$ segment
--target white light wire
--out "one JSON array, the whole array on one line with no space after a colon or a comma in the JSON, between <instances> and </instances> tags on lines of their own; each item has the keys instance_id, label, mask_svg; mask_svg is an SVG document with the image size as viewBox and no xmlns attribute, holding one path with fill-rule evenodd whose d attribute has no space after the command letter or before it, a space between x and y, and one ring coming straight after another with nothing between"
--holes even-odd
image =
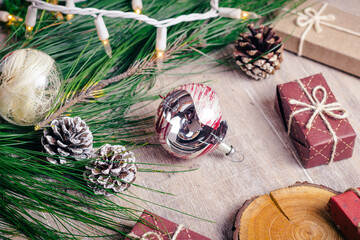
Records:
<instances>
[{"instance_id":1,"label":"white light wire","mask_svg":"<svg viewBox=\"0 0 360 240\"><path fill-rule=\"evenodd\" d=\"M94 8L79 8L75 6L75 2L84 1L82 0L66 0L67 6L63 6L54 4L47 3L42 0L26 0L32 4L28 9L27 17L25 21L26 27L27 27L26 36L30 38L32 29L36 22L36 13L34 10L38 9L53 12L60 12L72 17L67 20L69 20L75 15L84 15L93 16L95 19L95 23L99 38L103 43L107 54L111 57L111 48L108 40L109 36L105 23L102 18L104 16L112 18L117 18L132 19L140 21L152 26L157 27L156 48L158 52L158 57L161 57L166 49L167 27L169 27L180 23L200 20L204 20L217 17L224 17L238 19L254 18L259 18L260 16L254 13L246 12L236 8L219 7L219 0L210 0L211 9L207 12L203 13L193 13L159 21L142 14L134 9L136 12L127 12L112 10L102 10ZM133 0L131 5L134 5L134 0Z\"/></svg>"},{"instance_id":2,"label":"white light wire","mask_svg":"<svg viewBox=\"0 0 360 240\"><path fill-rule=\"evenodd\" d=\"M187 15L183 15L173 18L163 20L159 21L142 14L138 14L133 12L127 12L111 10L101 10L94 8L69 8L65 6L49 4L41 0L28 0L26 1L31 2L34 7L38 9L54 12L60 12L66 14L88 15L92 16L96 18L98 14L99 15L108 17L113 18L118 18L131 19L138 20L150 25L157 27L167 27L175 25L182 22L185 22L201 20L217 17L219 16L218 12L219 8L219 0L211 0L210 3L212 9L205 13L195 13ZM78 2L77 0L73 2Z\"/></svg>"},{"instance_id":3,"label":"white light wire","mask_svg":"<svg viewBox=\"0 0 360 240\"><path fill-rule=\"evenodd\" d=\"M73 3L84 2L88 0L72 0L75 2ZM66 2L66 0L57 0L60 2Z\"/></svg>"}]
</instances>

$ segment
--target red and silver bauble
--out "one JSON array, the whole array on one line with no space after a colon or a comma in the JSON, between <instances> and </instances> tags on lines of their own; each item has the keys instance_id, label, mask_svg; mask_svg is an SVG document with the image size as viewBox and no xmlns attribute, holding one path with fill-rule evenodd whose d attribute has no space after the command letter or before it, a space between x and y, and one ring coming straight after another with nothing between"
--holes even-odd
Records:
<instances>
[{"instance_id":1,"label":"red and silver bauble","mask_svg":"<svg viewBox=\"0 0 360 240\"><path fill-rule=\"evenodd\" d=\"M228 128L226 121L222 120L221 110L218 96L211 88L201 84L187 84L178 87L168 93L161 103L158 109L155 120L155 131L162 146L171 154L179 158L188 159L197 157L208 153L219 147L225 154L232 154L235 150L232 146L228 146L222 143Z\"/></svg>"}]
</instances>

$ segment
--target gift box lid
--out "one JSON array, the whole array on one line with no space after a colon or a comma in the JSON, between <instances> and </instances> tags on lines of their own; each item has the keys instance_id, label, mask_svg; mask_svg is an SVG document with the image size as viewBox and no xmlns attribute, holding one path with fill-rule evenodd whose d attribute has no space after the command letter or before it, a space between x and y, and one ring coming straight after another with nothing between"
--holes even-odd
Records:
<instances>
[{"instance_id":1,"label":"gift box lid","mask_svg":"<svg viewBox=\"0 0 360 240\"><path fill-rule=\"evenodd\" d=\"M289 13L282 17L278 22L274 23L274 30L284 39L289 39L284 43L285 49L297 53L299 52L300 37L306 32L304 43L302 50L302 55L333 67L337 68L355 75L360 76L360 68L358 67L360 63L360 38L358 35L360 32L360 17L341 10L326 3L326 1L320 1L308 0L293 10L298 14ZM323 11L319 14L322 18L319 24L321 30L316 31L316 24L311 25L308 31L305 31L313 20L313 16L323 7ZM343 30L339 30L339 28L354 32L357 34L351 34ZM279 15L285 14L286 8L282 11L279 11ZM304 26L298 26L297 22L304 22ZM331 24L337 27L330 27L326 24ZM293 7L290 4L289 8ZM304 9L311 9L310 11Z\"/></svg>"},{"instance_id":2,"label":"gift box lid","mask_svg":"<svg viewBox=\"0 0 360 240\"><path fill-rule=\"evenodd\" d=\"M181 224L178 224L156 215L146 210L144 210L138 221L132 230L127 236L125 240L141 239L147 237L146 239L150 239L159 240L157 239L166 240L201 240L210 240L210 239L193 231L186 228Z\"/></svg>"},{"instance_id":3,"label":"gift box lid","mask_svg":"<svg viewBox=\"0 0 360 240\"><path fill-rule=\"evenodd\" d=\"M305 128L314 111L315 110L309 109L294 115L292 121L290 129L290 136L298 143L308 148L326 144L333 144L334 140L332 135L323 119L317 114L314 119L313 123L309 129ZM288 126L290 114L305 107L297 104L290 104L290 100L293 99L309 105L313 105L312 103L297 81L295 81L277 85L277 91L279 102L279 106L285 126ZM309 94L314 95L319 103L323 100L325 105L337 102L335 97L321 73L301 79L300 81ZM344 138L356 135L347 118L341 119L336 119L325 113L323 114L340 140ZM321 91L313 92L314 88L321 85L326 91L326 95ZM333 113L342 115L342 111L333 111Z\"/></svg>"}]
</instances>

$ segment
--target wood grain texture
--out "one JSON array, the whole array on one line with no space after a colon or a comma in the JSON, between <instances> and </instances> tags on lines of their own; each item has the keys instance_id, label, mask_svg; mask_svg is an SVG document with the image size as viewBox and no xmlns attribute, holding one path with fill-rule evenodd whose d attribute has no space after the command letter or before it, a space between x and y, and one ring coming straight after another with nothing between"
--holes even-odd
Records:
<instances>
[{"instance_id":1,"label":"wood grain texture","mask_svg":"<svg viewBox=\"0 0 360 240\"><path fill-rule=\"evenodd\" d=\"M299 183L288 187L275 190L269 193L246 201L238 212L234 226L234 232L233 239L249 240L282 239L301 239L305 240L338 239L344 239L339 231L337 231L335 225L326 209L330 198L339 193L321 185L297 182Z\"/></svg>"},{"instance_id":2,"label":"wood grain texture","mask_svg":"<svg viewBox=\"0 0 360 240\"><path fill-rule=\"evenodd\" d=\"M202 157L191 160L181 160L174 158L157 146L140 148L136 151L139 161L174 164L179 164L189 167L198 167L197 171L188 173L174 174L140 173L136 183L174 193L175 197L155 194L136 189L129 189L140 197L199 216L215 221L217 223L210 223L186 216L155 206L148 207L154 212L177 223L181 223L193 230L212 239L230 239L232 224L236 213L245 200L257 195L262 195L274 190L293 184L297 181L306 181L327 186L338 191L344 191L350 186L359 186L360 180L360 157L359 136L357 138L352 158L342 161L309 169L304 169L290 140L286 134L283 124L274 109L275 89L276 85L315 74L321 72L324 76L337 99L350 113L349 120L356 132L360 135L360 93L360 79L345 73L285 51L282 67L272 78L261 81L255 81L250 79L238 69L229 71L226 67L214 69L212 65L193 65L180 68L159 77L158 82L160 88L168 87L170 83L174 87L182 83L212 81L208 85L218 93L222 107L223 118L228 121L229 127L225 142L231 144L245 155L245 160L241 163L234 163L216 151ZM327 2L353 14L359 14L359 0L345 1L334 0ZM175 74L193 72L200 72L205 70L206 73L179 76ZM155 111L159 102L148 105L148 111ZM224 50L225 55L232 51L230 47Z\"/></svg>"}]
</instances>

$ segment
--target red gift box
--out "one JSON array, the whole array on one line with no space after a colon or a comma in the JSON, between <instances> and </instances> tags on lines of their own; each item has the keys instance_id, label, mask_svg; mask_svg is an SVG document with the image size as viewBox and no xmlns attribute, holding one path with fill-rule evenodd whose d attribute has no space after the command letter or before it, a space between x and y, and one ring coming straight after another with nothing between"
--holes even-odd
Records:
<instances>
[{"instance_id":1,"label":"red gift box","mask_svg":"<svg viewBox=\"0 0 360 240\"><path fill-rule=\"evenodd\" d=\"M191 240L189 239L196 240L210 240L210 239L186 228L181 224L180 225L158 216L146 210L145 209L138 221L130 233L126 236L125 240L143 239L160 240Z\"/></svg>"},{"instance_id":2,"label":"red gift box","mask_svg":"<svg viewBox=\"0 0 360 240\"><path fill-rule=\"evenodd\" d=\"M360 197L353 191L349 191L342 194L330 198L329 204L330 210L330 214L333 220L337 226L344 235L348 240L360 240ZM360 190L360 188L357 189Z\"/></svg>"},{"instance_id":3,"label":"red gift box","mask_svg":"<svg viewBox=\"0 0 360 240\"><path fill-rule=\"evenodd\" d=\"M288 133L302 161L305 168L309 168L328 163L345 159L352 156L356 135L347 118L346 119L347 112L337 101L335 97L321 73L300 80L278 85L275 106L282 119Z\"/></svg>"}]
</instances>

